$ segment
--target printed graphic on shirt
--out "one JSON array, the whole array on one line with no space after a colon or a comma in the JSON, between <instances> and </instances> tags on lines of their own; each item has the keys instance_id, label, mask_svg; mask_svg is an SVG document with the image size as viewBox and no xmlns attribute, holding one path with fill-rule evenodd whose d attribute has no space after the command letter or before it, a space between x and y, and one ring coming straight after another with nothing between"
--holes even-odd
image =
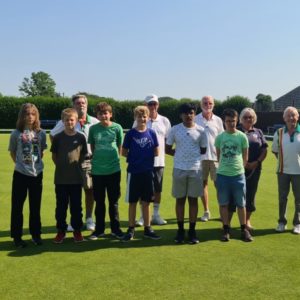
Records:
<instances>
[{"instance_id":1,"label":"printed graphic on shirt","mask_svg":"<svg viewBox=\"0 0 300 300\"><path fill-rule=\"evenodd\" d=\"M133 139L136 143L137 144L142 148L146 148L145 147L148 146L147 148L150 148L152 144L151 143L151 139L147 138L149 137L145 137L139 138L133 137Z\"/></svg>"},{"instance_id":2,"label":"printed graphic on shirt","mask_svg":"<svg viewBox=\"0 0 300 300\"><path fill-rule=\"evenodd\" d=\"M223 159L227 161L228 162L232 161L234 158L240 154L238 144L237 144L232 141L226 141L221 147L221 151L223 154Z\"/></svg>"},{"instance_id":3,"label":"printed graphic on shirt","mask_svg":"<svg viewBox=\"0 0 300 300\"><path fill-rule=\"evenodd\" d=\"M22 155L22 160L24 164L31 164L34 162L39 162L40 159L39 154L39 142L37 134L33 131L25 130L21 135Z\"/></svg>"}]
</instances>

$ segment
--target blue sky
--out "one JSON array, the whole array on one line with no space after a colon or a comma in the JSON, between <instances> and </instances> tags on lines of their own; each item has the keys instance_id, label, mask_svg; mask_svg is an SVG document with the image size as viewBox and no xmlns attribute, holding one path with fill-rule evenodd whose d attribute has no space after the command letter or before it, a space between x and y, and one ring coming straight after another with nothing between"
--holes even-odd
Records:
<instances>
[{"instance_id":1,"label":"blue sky","mask_svg":"<svg viewBox=\"0 0 300 300\"><path fill-rule=\"evenodd\" d=\"M24 77L29 77L32 72L43 71L49 73L56 83L57 91L69 96L79 91L83 91L117 99L142 99L149 93L177 98L185 97L198 99L206 94L210 94L220 101L237 94L249 97L253 102L258 93L270 94L273 100L300 85L300 16L300 1L294 0L168 0L11 0L1 2L0 35L0 92L5 95L20 95L18 88Z\"/></svg>"}]
</instances>

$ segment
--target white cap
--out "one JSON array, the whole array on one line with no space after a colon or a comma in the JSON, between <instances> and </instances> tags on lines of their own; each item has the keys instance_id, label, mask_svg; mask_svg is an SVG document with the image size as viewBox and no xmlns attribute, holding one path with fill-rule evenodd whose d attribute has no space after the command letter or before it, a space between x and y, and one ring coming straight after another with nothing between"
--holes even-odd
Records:
<instances>
[{"instance_id":1,"label":"white cap","mask_svg":"<svg viewBox=\"0 0 300 300\"><path fill-rule=\"evenodd\" d=\"M147 104L151 102L154 102L158 103L159 102L158 99L157 95L153 94L146 96L145 101Z\"/></svg>"}]
</instances>

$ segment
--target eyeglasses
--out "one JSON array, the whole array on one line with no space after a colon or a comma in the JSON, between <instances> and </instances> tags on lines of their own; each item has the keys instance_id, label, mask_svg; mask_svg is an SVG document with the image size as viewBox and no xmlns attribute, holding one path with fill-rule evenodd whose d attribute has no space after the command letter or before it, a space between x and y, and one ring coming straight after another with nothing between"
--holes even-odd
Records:
<instances>
[{"instance_id":1,"label":"eyeglasses","mask_svg":"<svg viewBox=\"0 0 300 300\"><path fill-rule=\"evenodd\" d=\"M157 102L150 102L146 105L151 106L156 106L157 104Z\"/></svg>"},{"instance_id":2,"label":"eyeglasses","mask_svg":"<svg viewBox=\"0 0 300 300\"><path fill-rule=\"evenodd\" d=\"M253 119L253 116L243 116L243 119Z\"/></svg>"}]
</instances>

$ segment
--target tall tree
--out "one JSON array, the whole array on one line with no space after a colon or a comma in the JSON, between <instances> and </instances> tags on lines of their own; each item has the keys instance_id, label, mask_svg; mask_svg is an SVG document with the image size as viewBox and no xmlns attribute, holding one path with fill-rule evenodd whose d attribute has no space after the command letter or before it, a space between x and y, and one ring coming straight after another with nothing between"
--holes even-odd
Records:
<instances>
[{"instance_id":1,"label":"tall tree","mask_svg":"<svg viewBox=\"0 0 300 300\"><path fill-rule=\"evenodd\" d=\"M256 96L255 107L256 111L267 112L273 111L273 104L272 97L269 95L267 95L260 93Z\"/></svg>"},{"instance_id":2,"label":"tall tree","mask_svg":"<svg viewBox=\"0 0 300 300\"><path fill-rule=\"evenodd\" d=\"M51 78L49 74L41 71L39 72L35 72L31 73L31 77L29 78L25 77L21 85L20 87L19 85L19 90L23 95L27 97L40 96L45 96L54 97L58 94L55 91L56 84L54 80Z\"/></svg>"}]
</instances>

